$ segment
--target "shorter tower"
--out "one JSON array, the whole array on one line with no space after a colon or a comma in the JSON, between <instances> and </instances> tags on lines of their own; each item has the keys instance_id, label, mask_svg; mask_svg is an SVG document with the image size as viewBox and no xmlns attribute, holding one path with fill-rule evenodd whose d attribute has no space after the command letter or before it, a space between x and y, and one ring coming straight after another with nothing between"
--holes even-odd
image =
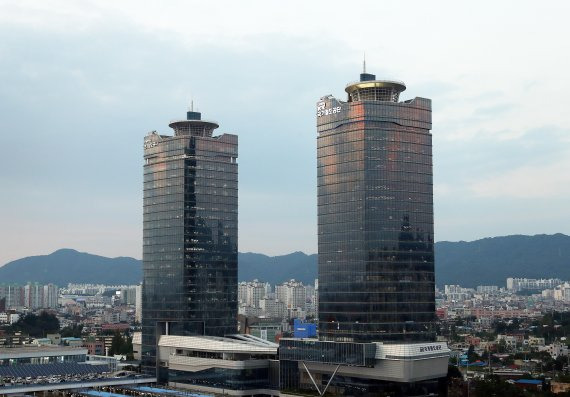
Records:
<instances>
[{"instance_id":1,"label":"shorter tower","mask_svg":"<svg viewBox=\"0 0 570 397\"><path fill-rule=\"evenodd\" d=\"M214 136L213 132L218 126L216 122L203 120L200 113L190 110L185 120L172 121L169 125L174 131L174 136L161 135L154 131L145 136L144 145L143 253L142 318L142 365L147 373L154 373L156 366L157 344L159 335L198 335L221 336L237 332L237 250L238 194L237 136L229 134Z\"/></svg>"}]
</instances>

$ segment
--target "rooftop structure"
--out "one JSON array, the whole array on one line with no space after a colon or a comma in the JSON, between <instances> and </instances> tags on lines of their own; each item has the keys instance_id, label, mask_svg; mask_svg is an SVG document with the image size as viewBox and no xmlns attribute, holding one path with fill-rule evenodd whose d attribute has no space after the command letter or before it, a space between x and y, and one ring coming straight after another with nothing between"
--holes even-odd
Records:
<instances>
[{"instance_id":1,"label":"rooftop structure","mask_svg":"<svg viewBox=\"0 0 570 397\"><path fill-rule=\"evenodd\" d=\"M345 90L348 94L348 102L352 102L366 100L381 101L394 102L398 102L400 93L404 91L407 88L403 82L392 80L376 80L375 75L363 73L360 81L351 83L346 86Z\"/></svg>"},{"instance_id":2,"label":"rooftop structure","mask_svg":"<svg viewBox=\"0 0 570 397\"><path fill-rule=\"evenodd\" d=\"M201 120L201 113L192 110L187 112L187 120L178 120L172 121L168 126L174 130L175 136L187 135L191 135L205 137L212 137L213 130L219 127L218 122Z\"/></svg>"}]
</instances>

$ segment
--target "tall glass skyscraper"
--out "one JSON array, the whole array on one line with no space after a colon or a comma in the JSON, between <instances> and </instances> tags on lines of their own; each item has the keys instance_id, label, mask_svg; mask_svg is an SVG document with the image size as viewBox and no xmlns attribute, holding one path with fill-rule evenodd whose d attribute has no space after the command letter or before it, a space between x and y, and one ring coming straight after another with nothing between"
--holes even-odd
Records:
<instances>
[{"instance_id":1,"label":"tall glass skyscraper","mask_svg":"<svg viewBox=\"0 0 570 397\"><path fill-rule=\"evenodd\" d=\"M430 341L435 339L430 326L435 317L432 162L431 100L420 97L399 103L399 94L406 89L404 82L377 80L374 75L363 73L359 81L346 86L348 100L342 102L330 96L322 98L317 104L318 156L318 229L319 327L321 340L360 342L383 341Z\"/></svg>"},{"instance_id":2,"label":"tall glass skyscraper","mask_svg":"<svg viewBox=\"0 0 570 397\"><path fill-rule=\"evenodd\" d=\"M213 136L218 123L202 120L199 112L189 111L186 120L174 121L168 125L175 131L173 136L161 135L153 131L144 139L143 260L142 339L142 357L143 367L147 373L154 373L156 366L156 348L159 335L199 335L222 336L236 332L237 316L238 169L237 161L238 149L237 135L228 134Z\"/></svg>"},{"instance_id":3,"label":"tall glass skyscraper","mask_svg":"<svg viewBox=\"0 0 570 397\"><path fill-rule=\"evenodd\" d=\"M445 395L449 350L444 342L436 342L433 328L435 309L431 118L431 100L422 98L400 101L399 96L407 87L401 82L376 79L372 74L362 73L358 82L350 83L345 89L348 95L346 102L328 95L317 102L318 216L318 296L319 340L284 338L280 339L280 391L289 394L310 394L372 397L380 395L403 396L424 396Z\"/></svg>"}]
</instances>

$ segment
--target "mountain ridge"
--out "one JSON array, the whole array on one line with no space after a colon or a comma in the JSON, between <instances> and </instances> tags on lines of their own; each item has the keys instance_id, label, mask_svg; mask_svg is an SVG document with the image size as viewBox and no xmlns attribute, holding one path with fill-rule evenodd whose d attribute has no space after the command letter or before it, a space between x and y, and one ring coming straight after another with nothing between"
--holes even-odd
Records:
<instances>
[{"instance_id":1,"label":"mountain ridge","mask_svg":"<svg viewBox=\"0 0 570 397\"><path fill-rule=\"evenodd\" d=\"M549 278L554 277L570 280L570 237L561 233L556 234L520 235L489 237L471 241L440 241L435 244L435 259L436 283L440 287L444 284L459 284L466 287L474 287L478 285L495 285L504 286L507 277ZM50 282L62 286L71 283L122 284L138 284L142 278L142 264L140 260L123 256L112 258L82 252L69 248L61 248L48 255L39 255L22 258L9 262L0 268L0 283ZM307 284L313 284L317 274L317 254L305 254L301 250L287 254L272 256L260 253L246 252L238 254L238 281L258 279L273 284L280 283L293 278Z\"/></svg>"}]
</instances>

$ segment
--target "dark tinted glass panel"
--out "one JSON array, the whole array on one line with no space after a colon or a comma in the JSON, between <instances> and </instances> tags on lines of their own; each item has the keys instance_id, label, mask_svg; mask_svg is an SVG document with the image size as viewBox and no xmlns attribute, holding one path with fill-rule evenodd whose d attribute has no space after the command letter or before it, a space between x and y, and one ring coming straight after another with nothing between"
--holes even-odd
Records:
<instances>
[{"instance_id":1,"label":"dark tinted glass panel","mask_svg":"<svg viewBox=\"0 0 570 397\"><path fill-rule=\"evenodd\" d=\"M373 366L375 360L376 344L372 343L354 343L348 342L342 343L316 340L290 339L281 339L279 346L279 359L284 360L314 362L330 364L338 364L354 366Z\"/></svg>"},{"instance_id":2,"label":"dark tinted glass panel","mask_svg":"<svg viewBox=\"0 0 570 397\"><path fill-rule=\"evenodd\" d=\"M220 389L238 390L259 389L266 389L270 388L269 375L269 368L264 368L239 369L219 368L210 368L194 372L169 369L169 382L209 387Z\"/></svg>"}]
</instances>

